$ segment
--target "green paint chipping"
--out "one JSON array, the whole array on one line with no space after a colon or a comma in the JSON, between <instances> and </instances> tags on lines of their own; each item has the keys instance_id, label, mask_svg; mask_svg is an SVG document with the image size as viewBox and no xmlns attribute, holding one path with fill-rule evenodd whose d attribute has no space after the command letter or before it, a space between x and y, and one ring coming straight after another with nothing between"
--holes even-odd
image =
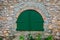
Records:
<instances>
[{"instance_id":1,"label":"green paint chipping","mask_svg":"<svg viewBox=\"0 0 60 40\"><path fill-rule=\"evenodd\" d=\"M33 10L29 9L31 10L26 10L21 13L18 17L17 22L16 20L17 26L16 30L19 31L44 31L43 25L44 21L40 13L34 10Z\"/></svg>"}]
</instances>

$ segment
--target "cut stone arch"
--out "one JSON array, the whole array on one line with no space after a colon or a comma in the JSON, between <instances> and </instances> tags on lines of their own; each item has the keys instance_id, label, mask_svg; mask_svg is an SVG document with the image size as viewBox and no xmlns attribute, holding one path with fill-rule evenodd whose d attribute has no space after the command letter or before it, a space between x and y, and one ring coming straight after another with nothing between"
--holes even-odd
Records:
<instances>
[{"instance_id":1,"label":"cut stone arch","mask_svg":"<svg viewBox=\"0 0 60 40\"><path fill-rule=\"evenodd\" d=\"M18 18L18 17L21 13L22 12L25 10L30 10L28 9L35 10L41 14L44 20L45 16L46 17L44 13L43 13L41 9L36 8L32 7L29 7L25 8L21 10L18 11L16 15L16 18Z\"/></svg>"},{"instance_id":2,"label":"cut stone arch","mask_svg":"<svg viewBox=\"0 0 60 40\"><path fill-rule=\"evenodd\" d=\"M34 3L30 2L24 2L16 4L14 10L16 12L14 12L16 20L17 22L17 19L20 13L25 10L29 9L33 9L39 12L42 16L44 20L44 28L45 30L48 26L49 22L48 23L49 19L48 21L49 14L46 9L43 3L41 2L37 3L33 2ZM33 6L33 4L34 4L34 5Z\"/></svg>"},{"instance_id":3,"label":"cut stone arch","mask_svg":"<svg viewBox=\"0 0 60 40\"><path fill-rule=\"evenodd\" d=\"M16 15L20 15L18 14L22 11L20 10L28 9L33 8L31 9L37 10L35 9L40 10L41 14L44 14L42 16L47 18L49 15L49 14L46 9L43 3L38 3L32 2L34 3L30 2L21 2L23 3L16 4L14 9L15 11L16 17L19 17Z\"/></svg>"},{"instance_id":4,"label":"cut stone arch","mask_svg":"<svg viewBox=\"0 0 60 40\"><path fill-rule=\"evenodd\" d=\"M35 10L29 9L28 10L24 10L18 17L17 22L16 20L17 25L17 29L15 30L20 31L44 31L43 25L44 27L44 21L41 14Z\"/></svg>"}]
</instances>

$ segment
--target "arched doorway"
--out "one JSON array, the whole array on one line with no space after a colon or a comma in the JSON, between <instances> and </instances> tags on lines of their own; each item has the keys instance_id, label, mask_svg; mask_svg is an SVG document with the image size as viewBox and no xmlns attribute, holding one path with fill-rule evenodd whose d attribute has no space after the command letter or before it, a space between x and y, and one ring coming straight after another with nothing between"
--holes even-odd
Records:
<instances>
[{"instance_id":1,"label":"arched doorway","mask_svg":"<svg viewBox=\"0 0 60 40\"><path fill-rule=\"evenodd\" d=\"M19 31L44 31L43 24L44 26L44 21L40 13L34 10L30 9L29 10L25 10L22 12L21 13L18 17L17 22L16 20L17 26L16 30Z\"/></svg>"}]
</instances>

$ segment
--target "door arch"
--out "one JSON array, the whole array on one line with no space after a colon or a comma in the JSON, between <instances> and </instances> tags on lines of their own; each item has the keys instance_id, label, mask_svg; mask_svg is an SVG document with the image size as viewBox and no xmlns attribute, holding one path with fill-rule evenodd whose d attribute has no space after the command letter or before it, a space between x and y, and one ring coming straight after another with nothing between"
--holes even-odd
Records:
<instances>
[{"instance_id":1,"label":"door arch","mask_svg":"<svg viewBox=\"0 0 60 40\"><path fill-rule=\"evenodd\" d=\"M16 30L19 31L44 31L43 24L44 26L44 21L40 13L35 10L29 9L27 10L25 10L22 12L21 13L18 17L16 23L17 23L17 27Z\"/></svg>"}]
</instances>

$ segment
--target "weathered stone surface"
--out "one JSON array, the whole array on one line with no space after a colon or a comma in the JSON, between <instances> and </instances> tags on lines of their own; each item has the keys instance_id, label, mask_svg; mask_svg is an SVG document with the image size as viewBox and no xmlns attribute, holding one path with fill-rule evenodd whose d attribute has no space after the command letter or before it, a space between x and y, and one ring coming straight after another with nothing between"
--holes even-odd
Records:
<instances>
[{"instance_id":1,"label":"weathered stone surface","mask_svg":"<svg viewBox=\"0 0 60 40\"><path fill-rule=\"evenodd\" d=\"M47 26L47 25L54 25L52 26L55 29L56 27L59 27L57 28L58 31L58 28L60 28L60 20L59 19L60 18L60 0L53 0L53 1L52 0L0 0L0 21L3 22L1 23L2 24L2 23L7 23L2 25L8 25L8 26L11 26L13 30L14 29L15 30L14 27L16 28L15 26L12 25L15 25L15 23L20 12L26 9L30 9L31 8L39 11L40 10L40 12L41 12L42 16L44 16L43 18L48 20L45 20L45 24L44 24L44 27L45 29L48 29L50 26ZM8 18L9 16L10 18ZM11 22L10 20L12 20ZM43 15L43 14L45 14ZM55 26L57 26L55 27ZM7 21L8 20L8 21ZM12 26L13 26L13 27ZM47 26L47 27L46 26ZM55 27L55 28L54 27Z\"/></svg>"}]
</instances>

